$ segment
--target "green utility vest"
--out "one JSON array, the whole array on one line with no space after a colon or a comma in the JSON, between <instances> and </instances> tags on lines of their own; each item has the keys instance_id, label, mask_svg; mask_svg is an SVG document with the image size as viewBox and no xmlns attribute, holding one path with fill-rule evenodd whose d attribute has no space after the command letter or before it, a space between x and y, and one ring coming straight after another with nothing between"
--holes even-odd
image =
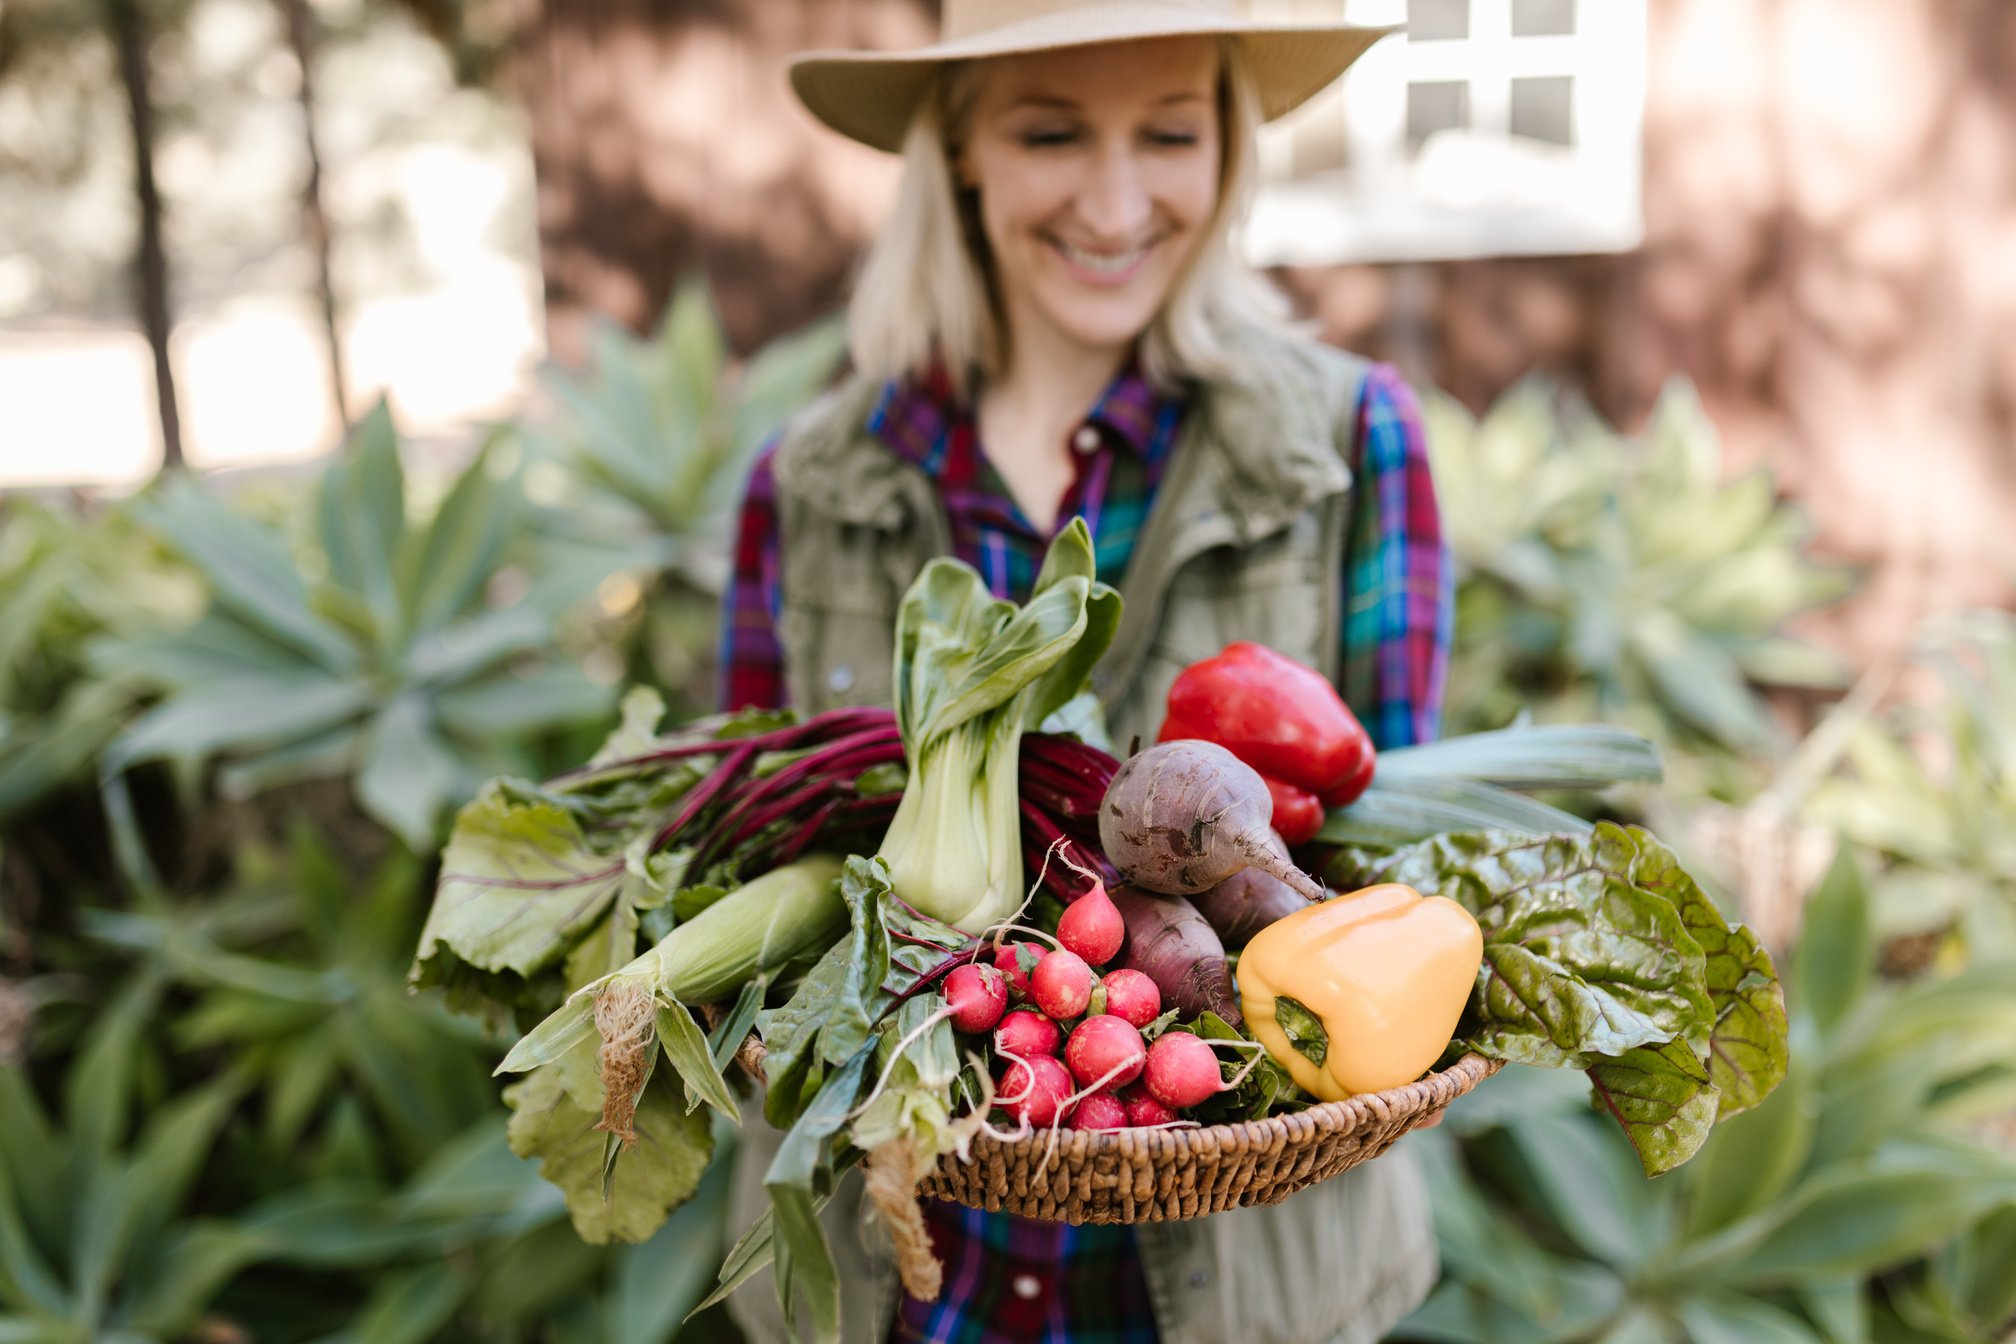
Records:
<instances>
[{"instance_id":1,"label":"green utility vest","mask_svg":"<svg viewBox=\"0 0 2016 1344\"><path fill-rule=\"evenodd\" d=\"M1154 740L1169 684L1179 670L1239 639L1255 640L1336 676L1340 654L1342 561L1363 361L1313 343L1256 335L1246 340L1250 376L1199 387L1124 581L1122 626L1094 678L1115 744ZM1273 1206L1138 1227L1138 1245L1164 1344L1372 1344L1426 1297L1438 1270L1425 1189L1405 1143L1381 1157ZM815 406L786 431L774 458L782 546L780 635L791 702L808 713L837 706L891 703L894 622L900 598L927 559L951 553L949 525L933 484L919 468L896 457L864 427L880 388L857 379ZM841 1271L846 1344L881 1344L887 1337L900 1293L883 1229L864 1215L858 1180L850 1177L822 1216ZM746 1227L767 1207L761 1180L780 1139L752 1108L746 1116L732 1203L733 1226ZM752 1344L790 1342L767 1270L730 1299L731 1310Z\"/></svg>"}]
</instances>

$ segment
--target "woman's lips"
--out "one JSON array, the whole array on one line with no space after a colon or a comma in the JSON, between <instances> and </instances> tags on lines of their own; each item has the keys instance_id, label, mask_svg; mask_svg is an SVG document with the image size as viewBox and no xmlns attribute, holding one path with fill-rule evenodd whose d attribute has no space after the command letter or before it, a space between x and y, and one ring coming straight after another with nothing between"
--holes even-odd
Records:
<instances>
[{"instance_id":1,"label":"woman's lips","mask_svg":"<svg viewBox=\"0 0 2016 1344\"><path fill-rule=\"evenodd\" d=\"M1131 281L1143 268L1160 243L1153 242L1119 252L1098 251L1076 247L1060 239L1050 238L1049 242L1069 273L1081 283L1097 287L1118 287Z\"/></svg>"}]
</instances>

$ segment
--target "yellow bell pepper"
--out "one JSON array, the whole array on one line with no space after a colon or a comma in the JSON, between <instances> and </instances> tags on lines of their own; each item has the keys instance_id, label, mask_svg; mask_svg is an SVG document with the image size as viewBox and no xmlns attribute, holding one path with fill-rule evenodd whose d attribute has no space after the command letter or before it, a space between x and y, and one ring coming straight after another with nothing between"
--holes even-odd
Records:
<instances>
[{"instance_id":1,"label":"yellow bell pepper","mask_svg":"<svg viewBox=\"0 0 2016 1344\"><path fill-rule=\"evenodd\" d=\"M1304 1090L1325 1101L1401 1085L1422 1076L1444 1050L1471 995L1482 957L1483 939L1475 918L1456 901L1387 883L1314 904L1266 927L1250 941L1238 960L1237 973L1247 1027Z\"/></svg>"}]
</instances>

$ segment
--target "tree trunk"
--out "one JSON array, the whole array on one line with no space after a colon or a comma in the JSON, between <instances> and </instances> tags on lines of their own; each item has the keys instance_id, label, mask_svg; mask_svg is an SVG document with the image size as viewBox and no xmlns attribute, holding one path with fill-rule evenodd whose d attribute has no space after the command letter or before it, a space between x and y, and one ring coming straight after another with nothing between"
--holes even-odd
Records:
<instances>
[{"instance_id":1,"label":"tree trunk","mask_svg":"<svg viewBox=\"0 0 2016 1344\"><path fill-rule=\"evenodd\" d=\"M322 194L322 166L317 133L317 118L312 69L316 33L314 17L306 0L279 0L287 23L289 41L300 71L298 95L301 110L303 140L308 167L302 195L303 229L316 260L318 293L337 421L347 434L349 424L347 383L339 333L338 314L331 259L331 241Z\"/></svg>"},{"instance_id":2,"label":"tree trunk","mask_svg":"<svg viewBox=\"0 0 2016 1344\"><path fill-rule=\"evenodd\" d=\"M148 31L137 0L107 0L108 13L129 105L134 145L136 196L140 218L140 235L136 265L141 318L153 355L164 469L179 467L183 461L178 405L170 358L171 315L169 307L168 268L163 239L163 208L153 165L154 111L148 84Z\"/></svg>"},{"instance_id":3,"label":"tree trunk","mask_svg":"<svg viewBox=\"0 0 2016 1344\"><path fill-rule=\"evenodd\" d=\"M641 332L655 323L675 286L687 276L705 275L734 345L745 351L842 303L852 264L895 180L895 161L821 129L799 108L785 81L786 60L793 51L826 46L901 47L931 39L935 0L523 0L515 76L530 114L550 349L562 361L579 360L590 320L607 317Z\"/></svg>"}]
</instances>

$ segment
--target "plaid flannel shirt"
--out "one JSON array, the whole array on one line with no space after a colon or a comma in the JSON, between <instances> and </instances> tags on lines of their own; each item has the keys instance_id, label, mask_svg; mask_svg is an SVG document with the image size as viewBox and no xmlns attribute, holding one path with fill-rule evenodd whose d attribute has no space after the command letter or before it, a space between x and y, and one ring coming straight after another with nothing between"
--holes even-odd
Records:
<instances>
[{"instance_id":1,"label":"plaid flannel shirt","mask_svg":"<svg viewBox=\"0 0 2016 1344\"><path fill-rule=\"evenodd\" d=\"M1381 749L1430 740L1437 732L1452 625L1452 575L1437 513L1418 403L1394 369L1375 364L1364 385L1353 455L1355 506L1341 582L1345 593L1341 690ZM1132 1228L1044 1223L932 1201L925 1211L935 1250L946 1269L946 1288L936 1304L904 1299L894 1327L895 1340L923 1344L1153 1344L1157 1332ZM956 402L942 376L890 383L878 401L868 426L896 455L921 466L937 483L949 517L955 554L979 571L996 597L1025 601L1050 540L1029 523L979 446L971 407ZM1182 422L1185 402L1157 396L1138 369L1128 369L1111 384L1073 438L1097 445L1073 454L1075 471L1058 514L1059 524L1083 515L1094 538L1098 577L1117 586L1124 576ZM783 657L776 631L780 603L778 522L769 450L754 465L742 512L722 642L724 708L779 707L784 701Z\"/></svg>"}]
</instances>

